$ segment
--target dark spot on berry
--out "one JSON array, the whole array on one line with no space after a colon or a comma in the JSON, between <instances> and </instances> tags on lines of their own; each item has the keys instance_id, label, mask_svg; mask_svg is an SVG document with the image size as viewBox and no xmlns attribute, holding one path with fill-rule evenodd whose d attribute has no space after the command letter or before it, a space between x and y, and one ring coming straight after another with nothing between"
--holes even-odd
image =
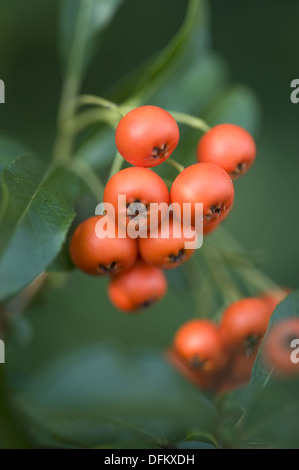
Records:
<instances>
[{"instance_id":1,"label":"dark spot on berry","mask_svg":"<svg viewBox=\"0 0 299 470\"><path fill-rule=\"evenodd\" d=\"M207 361L202 359L200 359L198 355L194 355L190 362L190 364L193 369L202 370L204 367Z\"/></svg>"},{"instance_id":2,"label":"dark spot on berry","mask_svg":"<svg viewBox=\"0 0 299 470\"><path fill-rule=\"evenodd\" d=\"M175 263L179 262L184 259L185 255L185 250L181 248L177 254L171 254L169 255L169 259L171 263Z\"/></svg>"},{"instance_id":3,"label":"dark spot on berry","mask_svg":"<svg viewBox=\"0 0 299 470\"><path fill-rule=\"evenodd\" d=\"M216 206L216 205L211 206L212 215L213 214L218 214L220 216L222 212L223 210L224 212L224 207L222 203L220 206Z\"/></svg>"},{"instance_id":4,"label":"dark spot on berry","mask_svg":"<svg viewBox=\"0 0 299 470\"><path fill-rule=\"evenodd\" d=\"M167 143L160 147L156 146L153 149L152 153L151 158L155 159L162 158L166 156L168 152L168 147Z\"/></svg>"},{"instance_id":5,"label":"dark spot on berry","mask_svg":"<svg viewBox=\"0 0 299 470\"><path fill-rule=\"evenodd\" d=\"M222 204L218 205L215 204L211 206L208 212L208 213L203 216L204 220L208 220L208 221L217 219L217 218L221 216L222 212L226 211L225 210L225 206L223 202Z\"/></svg>"},{"instance_id":6,"label":"dark spot on berry","mask_svg":"<svg viewBox=\"0 0 299 470\"><path fill-rule=\"evenodd\" d=\"M145 301L139 305L140 310L141 309L145 309L148 308L154 304L156 300L154 299L149 299Z\"/></svg>"},{"instance_id":7,"label":"dark spot on berry","mask_svg":"<svg viewBox=\"0 0 299 470\"><path fill-rule=\"evenodd\" d=\"M99 274L103 275L107 275L114 274L117 270L117 263L114 261L108 265L106 265L100 264L97 269L99 273Z\"/></svg>"},{"instance_id":8,"label":"dark spot on berry","mask_svg":"<svg viewBox=\"0 0 299 470\"><path fill-rule=\"evenodd\" d=\"M148 204L146 205L142 203L139 199L137 199L132 203L130 203L126 204L127 212L127 217L132 218L136 218L134 217L139 216L139 218L146 218L147 216L147 210L149 205Z\"/></svg>"},{"instance_id":9,"label":"dark spot on berry","mask_svg":"<svg viewBox=\"0 0 299 470\"><path fill-rule=\"evenodd\" d=\"M245 339L244 344L246 356L249 357L255 352L260 341L262 337L262 335L258 335L252 334L254 335L250 335Z\"/></svg>"},{"instance_id":10,"label":"dark spot on berry","mask_svg":"<svg viewBox=\"0 0 299 470\"><path fill-rule=\"evenodd\" d=\"M230 173L230 176L236 178L239 176L240 176L245 172L247 167L247 163L243 162L241 162L237 164L233 172Z\"/></svg>"}]
</instances>

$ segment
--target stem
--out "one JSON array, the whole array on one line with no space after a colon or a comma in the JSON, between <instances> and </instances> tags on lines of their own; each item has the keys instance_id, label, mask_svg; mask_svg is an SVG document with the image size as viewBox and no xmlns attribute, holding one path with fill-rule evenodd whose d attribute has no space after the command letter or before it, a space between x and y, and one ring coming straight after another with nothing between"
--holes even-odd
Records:
<instances>
[{"instance_id":1,"label":"stem","mask_svg":"<svg viewBox=\"0 0 299 470\"><path fill-rule=\"evenodd\" d=\"M283 292L283 289L279 286L269 277L260 270L253 265L249 265L245 267L238 267L238 272L241 277L253 286L260 292L271 290L274 290ZM215 236L219 236L219 242L221 239L221 243L232 246L232 250L236 251L240 251L242 253L246 252L242 245L224 228L220 226L217 231L218 233L217 235L215 231Z\"/></svg>"},{"instance_id":2,"label":"stem","mask_svg":"<svg viewBox=\"0 0 299 470\"><path fill-rule=\"evenodd\" d=\"M184 124L196 129L198 129L206 133L209 129L210 131L210 126L203 120L194 116L185 113L169 111L169 112L174 118L178 123Z\"/></svg>"},{"instance_id":3,"label":"stem","mask_svg":"<svg viewBox=\"0 0 299 470\"><path fill-rule=\"evenodd\" d=\"M185 167L177 162L173 159L171 158L169 158L165 161L173 167L179 172L182 172L185 168Z\"/></svg>"},{"instance_id":4,"label":"stem","mask_svg":"<svg viewBox=\"0 0 299 470\"><path fill-rule=\"evenodd\" d=\"M196 311L198 311L202 306L201 300L200 291L198 288L198 284L200 276L199 267L194 261L191 257L189 261L188 260L188 265L182 265L182 269L192 294L195 302L196 304Z\"/></svg>"},{"instance_id":5,"label":"stem","mask_svg":"<svg viewBox=\"0 0 299 470\"><path fill-rule=\"evenodd\" d=\"M58 115L58 133L56 141L54 145L53 160L55 164L62 164L69 160L71 155L73 140L73 135L71 123L75 112L75 100L80 88L82 79L82 72L84 57L85 36L88 31L88 20L90 12L82 0L81 1L78 14L78 18L74 34L74 37L69 56L65 80L60 101Z\"/></svg>"},{"instance_id":6,"label":"stem","mask_svg":"<svg viewBox=\"0 0 299 470\"><path fill-rule=\"evenodd\" d=\"M80 132L84 129L89 126L97 123L104 122L114 128L116 127L118 121L116 122L114 114L105 109L101 110L96 110L92 109L81 113L72 119L69 123L69 131L74 135Z\"/></svg>"},{"instance_id":7,"label":"stem","mask_svg":"<svg viewBox=\"0 0 299 470\"><path fill-rule=\"evenodd\" d=\"M228 304L233 303L243 297L235 285L229 273L225 267L218 262L215 266L213 262L203 251L203 255L206 262L208 268L212 276L222 295L224 302Z\"/></svg>"},{"instance_id":8,"label":"stem","mask_svg":"<svg viewBox=\"0 0 299 470\"><path fill-rule=\"evenodd\" d=\"M108 180L115 174L119 171L120 171L123 165L124 161L123 157L118 153L120 152L116 152L112 165L110 171L108 178Z\"/></svg>"},{"instance_id":9,"label":"stem","mask_svg":"<svg viewBox=\"0 0 299 470\"><path fill-rule=\"evenodd\" d=\"M188 283L194 299L196 306L194 313L194 318L201 318L210 317L211 308L213 299L212 295L211 285L205 275L202 271L201 265L196 262L196 253L189 260L187 265L183 264L182 267L183 272Z\"/></svg>"},{"instance_id":10,"label":"stem","mask_svg":"<svg viewBox=\"0 0 299 470\"><path fill-rule=\"evenodd\" d=\"M243 279L249 283L258 290L258 292L270 291L274 290L278 292L281 291L283 294L283 291L280 286L279 286L266 275L261 271L253 266L245 268L239 268L239 273L243 278Z\"/></svg>"},{"instance_id":11,"label":"stem","mask_svg":"<svg viewBox=\"0 0 299 470\"><path fill-rule=\"evenodd\" d=\"M163 180L168 188L169 189L171 189L171 187L173 183L173 182L172 180L167 178L163 178Z\"/></svg>"},{"instance_id":12,"label":"stem","mask_svg":"<svg viewBox=\"0 0 299 470\"><path fill-rule=\"evenodd\" d=\"M93 195L97 201L102 200L104 191L104 187L101 181L96 174L92 168L88 165L81 159L75 159L70 162L68 167L82 179L90 190Z\"/></svg>"},{"instance_id":13,"label":"stem","mask_svg":"<svg viewBox=\"0 0 299 470\"><path fill-rule=\"evenodd\" d=\"M80 95L82 96L78 96L74 104L78 107L86 105L93 105L105 108L107 110L112 110L116 111L122 118L125 115L118 105L104 98L93 95Z\"/></svg>"}]
</instances>

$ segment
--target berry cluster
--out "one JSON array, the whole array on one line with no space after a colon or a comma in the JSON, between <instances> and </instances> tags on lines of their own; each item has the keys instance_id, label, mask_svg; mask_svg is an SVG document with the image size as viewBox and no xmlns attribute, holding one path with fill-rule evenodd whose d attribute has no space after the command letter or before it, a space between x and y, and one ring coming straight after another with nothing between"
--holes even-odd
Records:
<instances>
[{"instance_id":1,"label":"berry cluster","mask_svg":"<svg viewBox=\"0 0 299 470\"><path fill-rule=\"evenodd\" d=\"M210 130L200 139L197 150L197 163L183 169L174 181L169 192L167 185L160 176L150 169L162 163L169 158L179 142L179 129L175 119L166 111L156 106L143 106L130 111L120 121L116 130L115 139L117 148L122 157L133 166L120 171L110 178L104 190L104 203L111 203L115 210L114 226L118 224L119 216L123 215L128 225L135 213L130 212L130 204L142 203L147 209L143 217L142 225L147 232L151 218L151 203L163 203L167 213L169 204L177 208L172 210L167 235L161 221L165 215L162 210L157 221L156 236L126 237L115 236L98 237L95 229L103 216L94 216L81 223L74 232L71 242L70 251L74 264L83 271L92 275L111 275L108 291L112 303L121 310L131 312L152 304L163 296L167 289L166 278L162 270L177 267L191 257L195 250L186 248L186 242L192 236L185 230L180 230L181 236L177 237L177 229L182 227L176 211L182 213L185 203L189 203L191 224L195 226L197 213L195 209L197 203L203 204L203 231L205 235L217 228L227 215L232 207L234 199L234 186L232 180L245 173L254 161L256 153L255 143L249 133L240 127L229 124L218 125ZM118 203L119 195L126 196L126 206L121 208Z\"/></svg>"},{"instance_id":2,"label":"berry cluster","mask_svg":"<svg viewBox=\"0 0 299 470\"><path fill-rule=\"evenodd\" d=\"M209 320L201 319L194 319L184 324L176 333L173 344L167 354L169 360L182 374L202 389L210 389L218 392L227 391L249 382L253 365L261 342L266 332L271 315L277 304L287 295L287 291L267 293L258 298L244 298L233 303L224 311L219 325ZM271 369L274 365L279 375L290 375L298 372L298 365L292 363L290 359L290 343L292 338L299 338L299 319L295 318L278 324L270 332L264 348L267 364Z\"/></svg>"}]
</instances>

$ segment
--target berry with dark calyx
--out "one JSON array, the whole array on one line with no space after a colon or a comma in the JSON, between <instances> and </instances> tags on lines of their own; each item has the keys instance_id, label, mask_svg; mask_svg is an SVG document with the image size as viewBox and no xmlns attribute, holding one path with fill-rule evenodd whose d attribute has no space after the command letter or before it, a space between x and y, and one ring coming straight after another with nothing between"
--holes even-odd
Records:
<instances>
[{"instance_id":1,"label":"berry with dark calyx","mask_svg":"<svg viewBox=\"0 0 299 470\"><path fill-rule=\"evenodd\" d=\"M110 233L108 227L108 232L106 238L99 238L96 233L97 222L104 216L94 216L87 219L78 226L73 234L70 245L70 251L71 257L74 263L79 269L88 274L93 275L103 276L115 274L124 271L132 266L136 260L138 251L136 240L132 239L128 237L124 238L118 238L116 226Z\"/></svg>"},{"instance_id":2,"label":"berry with dark calyx","mask_svg":"<svg viewBox=\"0 0 299 470\"><path fill-rule=\"evenodd\" d=\"M168 210L169 198L169 191L165 183L160 176L153 171L146 168L136 167L131 167L120 171L111 177L105 188L103 197L104 203L108 203L112 204L115 210L116 218L116 223L122 214L127 225L135 214L130 208L132 204L138 208L139 203L145 206L144 221L145 228L149 227L151 219L151 209L150 205L154 203L158 204L165 203L164 213L160 214L160 219L156 221L161 223L161 220ZM119 208L118 200L119 196L126 196L126 206Z\"/></svg>"},{"instance_id":3,"label":"berry with dark calyx","mask_svg":"<svg viewBox=\"0 0 299 470\"><path fill-rule=\"evenodd\" d=\"M174 339L174 347L176 351L189 365L192 369L207 373L213 373L222 369L226 366L228 358L219 330L215 324L208 320L195 319L185 323L177 332Z\"/></svg>"},{"instance_id":4,"label":"berry with dark calyx","mask_svg":"<svg viewBox=\"0 0 299 470\"><path fill-rule=\"evenodd\" d=\"M267 329L269 318L269 309L267 304L262 300L258 298L244 298L233 303L225 310L222 316L220 328L221 332L221 335L226 346L229 350L250 356L255 354L258 349L264 335Z\"/></svg>"},{"instance_id":5,"label":"berry with dark calyx","mask_svg":"<svg viewBox=\"0 0 299 470\"><path fill-rule=\"evenodd\" d=\"M189 259L194 253L194 249L186 248L185 243L195 240L196 235L190 227L189 231L185 226L185 230L178 219L170 215L168 232L168 224L162 224L146 237L139 238L139 251L142 258L149 264L165 269L172 269L180 265ZM175 236L176 233L181 235L179 236Z\"/></svg>"},{"instance_id":6,"label":"berry with dark calyx","mask_svg":"<svg viewBox=\"0 0 299 470\"><path fill-rule=\"evenodd\" d=\"M173 183L171 188L170 195L171 204L175 203L179 205L181 211L183 211L183 204L187 203L191 204L191 221L194 226L196 214L195 209L195 203L203 203L203 226L208 225L217 221L223 220L227 212L231 209L234 199L234 187L231 178L223 169L216 165L208 163L197 163L186 168L179 174ZM174 205L174 212L176 211Z\"/></svg>"},{"instance_id":7,"label":"berry with dark calyx","mask_svg":"<svg viewBox=\"0 0 299 470\"><path fill-rule=\"evenodd\" d=\"M240 176L247 172L253 163L256 157L256 146L253 138L246 130L239 126L231 124L221 124L214 127L206 133L203 136L199 141L197 148L197 161L216 164L224 169L230 175L232 179L236 179Z\"/></svg>"},{"instance_id":8,"label":"berry with dark calyx","mask_svg":"<svg viewBox=\"0 0 299 470\"><path fill-rule=\"evenodd\" d=\"M144 167L153 167L158 165L165 161L171 154L177 145L179 140L179 128L174 118L166 111L161 108L154 106L141 106L127 113L120 121L117 127L115 137L116 147L123 158L133 165Z\"/></svg>"},{"instance_id":9,"label":"berry with dark calyx","mask_svg":"<svg viewBox=\"0 0 299 470\"><path fill-rule=\"evenodd\" d=\"M190 366L190 364L179 355L175 349L171 347L167 350L165 354L168 361L179 373L189 381L199 388L203 390L213 390L216 386L218 374L216 373L207 373L196 370Z\"/></svg>"},{"instance_id":10,"label":"berry with dark calyx","mask_svg":"<svg viewBox=\"0 0 299 470\"><path fill-rule=\"evenodd\" d=\"M111 301L116 308L122 311L129 312L135 312L150 307L164 296L167 290L167 282L163 271L158 268L149 265L142 260L138 260L130 269L123 273L117 275L112 278L108 287L108 293Z\"/></svg>"}]
</instances>

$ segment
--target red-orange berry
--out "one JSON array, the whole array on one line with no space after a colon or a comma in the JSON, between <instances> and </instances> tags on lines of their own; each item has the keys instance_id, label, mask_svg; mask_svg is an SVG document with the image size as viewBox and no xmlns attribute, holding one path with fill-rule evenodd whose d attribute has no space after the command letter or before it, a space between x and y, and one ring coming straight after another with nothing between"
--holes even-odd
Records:
<instances>
[{"instance_id":1,"label":"red-orange berry","mask_svg":"<svg viewBox=\"0 0 299 470\"><path fill-rule=\"evenodd\" d=\"M267 304L262 300L258 298L245 298L232 303L224 312L221 321L220 329L223 340L226 346L230 350L246 354L249 356L255 354L267 329L269 318L269 310Z\"/></svg>"},{"instance_id":2,"label":"red-orange berry","mask_svg":"<svg viewBox=\"0 0 299 470\"><path fill-rule=\"evenodd\" d=\"M195 319L185 323L177 332L174 339L174 347L177 352L193 369L208 373L211 373L222 369L226 364L228 359L219 330L215 324L208 320Z\"/></svg>"},{"instance_id":3,"label":"red-orange berry","mask_svg":"<svg viewBox=\"0 0 299 470\"><path fill-rule=\"evenodd\" d=\"M134 166L153 167L158 165L165 161L171 154L177 145L179 140L179 128L174 118L167 111L155 106L142 106L131 111L124 116L120 121L116 129L115 140L117 148L122 157Z\"/></svg>"},{"instance_id":4,"label":"red-orange berry","mask_svg":"<svg viewBox=\"0 0 299 470\"><path fill-rule=\"evenodd\" d=\"M160 217L156 222L161 222L161 218L168 212L169 196L169 191L165 183L160 176L153 171L146 168L136 167L131 167L118 172L110 178L105 188L103 197L104 203L108 203L112 204L115 210L116 218L116 222L120 216L124 216L127 225L135 215L134 211L129 211L129 206L135 203L137 210L139 203L145 206L144 219L141 220L146 229L151 223L151 209L150 205L154 203L159 204L164 203L165 208L159 213ZM119 196L126 196L126 205L123 207L119 207L118 200Z\"/></svg>"},{"instance_id":5,"label":"red-orange berry","mask_svg":"<svg viewBox=\"0 0 299 470\"><path fill-rule=\"evenodd\" d=\"M197 149L197 161L216 164L221 167L235 179L247 172L256 158L256 146L253 138L246 130L236 125L230 124L221 124L214 127L205 134L199 141Z\"/></svg>"},{"instance_id":6,"label":"red-orange berry","mask_svg":"<svg viewBox=\"0 0 299 470\"><path fill-rule=\"evenodd\" d=\"M163 271L153 266L148 265L143 260L138 260L130 269L123 273L117 275L112 278L108 287L108 292L110 299L114 306L120 310L127 312L134 312L152 305L163 297L167 290L167 282Z\"/></svg>"},{"instance_id":7,"label":"red-orange berry","mask_svg":"<svg viewBox=\"0 0 299 470\"><path fill-rule=\"evenodd\" d=\"M200 370L195 369L184 359L180 356L174 348L169 348L166 352L166 358L173 367L184 377L191 382L196 386L203 390L213 390L217 384L218 373L206 373Z\"/></svg>"},{"instance_id":8,"label":"red-orange berry","mask_svg":"<svg viewBox=\"0 0 299 470\"><path fill-rule=\"evenodd\" d=\"M203 203L203 222L204 226L223 219L227 211L231 208L234 198L234 187L231 178L223 169L216 165L208 163L197 163L186 168L176 178L172 185L170 193L171 204L178 204L183 214L184 208L183 204L187 203L191 204L191 223L195 226L195 216L196 218L195 203ZM176 211L174 205L174 213Z\"/></svg>"},{"instance_id":9,"label":"red-orange berry","mask_svg":"<svg viewBox=\"0 0 299 470\"><path fill-rule=\"evenodd\" d=\"M290 376L299 374L299 317L284 320L274 325L269 332L265 340L263 349L265 360L270 368L274 367L274 371L277 375L284 376Z\"/></svg>"},{"instance_id":10,"label":"red-orange berry","mask_svg":"<svg viewBox=\"0 0 299 470\"><path fill-rule=\"evenodd\" d=\"M148 263L164 269L171 269L180 265L189 259L193 255L194 249L186 248L186 242L194 241L196 236L192 228L188 229L185 226L184 230L179 220L171 216L169 222L169 226L163 223L146 237L139 238L139 251L142 258Z\"/></svg>"},{"instance_id":11,"label":"red-orange berry","mask_svg":"<svg viewBox=\"0 0 299 470\"><path fill-rule=\"evenodd\" d=\"M104 238L99 238L96 233L96 227L97 223L104 216L94 216L87 219L77 227L72 237L70 245L70 251L71 257L75 265L81 270L88 274L95 275L104 275L115 274L130 268L134 263L137 257L138 250L136 240L132 239L128 237L124 238L118 238L117 228L113 229L107 228L107 236Z\"/></svg>"}]
</instances>

